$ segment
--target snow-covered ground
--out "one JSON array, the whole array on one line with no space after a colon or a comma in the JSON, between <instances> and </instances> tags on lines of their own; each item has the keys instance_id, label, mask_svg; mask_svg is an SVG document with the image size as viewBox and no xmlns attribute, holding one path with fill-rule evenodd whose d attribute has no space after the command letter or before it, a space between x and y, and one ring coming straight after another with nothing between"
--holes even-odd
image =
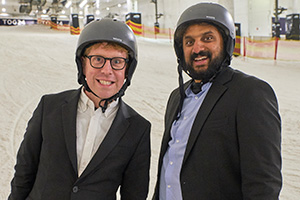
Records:
<instances>
[{"instance_id":1,"label":"snow-covered ground","mask_svg":"<svg viewBox=\"0 0 300 200\"><path fill-rule=\"evenodd\" d=\"M6 27L0 26L0 100L0 174L0 200L7 199L10 189L10 182L14 172L15 157L26 127L27 122L42 95L79 87L77 83L77 73L74 56L78 36L71 35L67 32L54 31L45 26L35 25L34 26L12 27ZM150 195L151 197L156 179L157 163L163 129L163 118L165 107L169 94L178 84L176 66L176 61L172 45L169 41L138 38L139 54L139 62L131 85L126 92L124 100L152 122L152 159L151 170ZM270 82L278 96L282 121L282 148L284 182L280 200L298 200L300 195L300 95L300 62L295 62L251 59L238 57L233 59L231 66Z\"/></svg>"}]
</instances>

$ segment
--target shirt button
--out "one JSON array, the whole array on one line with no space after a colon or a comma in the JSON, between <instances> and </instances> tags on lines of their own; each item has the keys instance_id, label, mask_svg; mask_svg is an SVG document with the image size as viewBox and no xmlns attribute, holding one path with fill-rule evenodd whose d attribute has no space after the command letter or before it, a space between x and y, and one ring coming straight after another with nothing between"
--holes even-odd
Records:
<instances>
[{"instance_id":1,"label":"shirt button","mask_svg":"<svg viewBox=\"0 0 300 200\"><path fill-rule=\"evenodd\" d=\"M169 188L171 188L171 185L166 186Z\"/></svg>"},{"instance_id":2,"label":"shirt button","mask_svg":"<svg viewBox=\"0 0 300 200\"><path fill-rule=\"evenodd\" d=\"M77 193L79 190L78 186L74 186L72 190L74 192L72 193Z\"/></svg>"},{"instance_id":3,"label":"shirt button","mask_svg":"<svg viewBox=\"0 0 300 200\"><path fill-rule=\"evenodd\" d=\"M195 99L197 100L198 98L196 95Z\"/></svg>"},{"instance_id":4,"label":"shirt button","mask_svg":"<svg viewBox=\"0 0 300 200\"><path fill-rule=\"evenodd\" d=\"M179 143L179 140L176 140L176 143Z\"/></svg>"},{"instance_id":5,"label":"shirt button","mask_svg":"<svg viewBox=\"0 0 300 200\"><path fill-rule=\"evenodd\" d=\"M173 165L173 162L171 160L170 165Z\"/></svg>"}]
</instances>

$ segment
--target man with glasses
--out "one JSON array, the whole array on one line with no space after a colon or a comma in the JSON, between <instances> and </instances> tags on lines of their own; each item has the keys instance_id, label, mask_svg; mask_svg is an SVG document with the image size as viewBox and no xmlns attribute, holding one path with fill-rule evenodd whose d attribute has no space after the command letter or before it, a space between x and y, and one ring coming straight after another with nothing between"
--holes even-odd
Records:
<instances>
[{"instance_id":1,"label":"man with glasses","mask_svg":"<svg viewBox=\"0 0 300 200\"><path fill-rule=\"evenodd\" d=\"M120 186L120 195L122 199L137 200L146 199L148 193L150 158L150 123L120 99L129 85L137 63L137 49L135 37L130 28L124 23L108 19L104 19L91 22L83 30L79 38L76 53L76 60L78 71L78 82L84 86L77 90L71 90L56 94L46 95L42 98L29 123L22 143L18 152L14 178L11 183L12 188L9 199L36 199L49 200L58 199L99 200L116 199L116 192Z\"/></svg>"}]
</instances>

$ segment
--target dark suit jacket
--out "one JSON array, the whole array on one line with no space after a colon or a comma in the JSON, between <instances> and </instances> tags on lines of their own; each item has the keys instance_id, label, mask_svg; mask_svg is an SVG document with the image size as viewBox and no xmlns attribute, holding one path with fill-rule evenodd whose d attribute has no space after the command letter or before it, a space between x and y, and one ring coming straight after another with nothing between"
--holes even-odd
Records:
<instances>
[{"instance_id":1,"label":"dark suit jacket","mask_svg":"<svg viewBox=\"0 0 300 200\"><path fill-rule=\"evenodd\" d=\"M277 100L271 87L264 82L254 77L246 75L229 67L223 70L217 77L213 83L204 101L199 110L191 130L183 161L180 177L183 200L190 200L201 199L208 200L273 200L277 199L280 192L282 183L281 170L281 122L278 110ZM159 161L157 183L155 193L153 199L158 199L160 179L160 173L162 165L163 157L168 147L168 142L170 139L170 130L173 122L177 114L176 112L179 104L180 95L179 88L172 92L168 102L165 117L165 131L163 136ZM191 83L185 83L185 89Z\"/></svg>"},{"instance_id":2,"label":"dark suit jacket","mask_svg":"<svg viewBox=\"0 0 300 200\"><path fill-rule=\"evenodd\" d=\"M80 89L65 92L53 95L47 95L42 98L29 123L22 143L17 156L17 163L15 167L16 172L11 184L12 190L9 199L14 200L20 199L41 200L65 200L69 199L76 200L112 200L116 198L117 189L121 185L120 191L122 199L135 200L146 199L148 191L149 179L150 153L150 123L138 114L131 108L121 100L119 109L111 127L101 145L82 175L78 178L77 166L76 143L76 122L77 106L80 94Z\"/></svg>"}]
</instances>

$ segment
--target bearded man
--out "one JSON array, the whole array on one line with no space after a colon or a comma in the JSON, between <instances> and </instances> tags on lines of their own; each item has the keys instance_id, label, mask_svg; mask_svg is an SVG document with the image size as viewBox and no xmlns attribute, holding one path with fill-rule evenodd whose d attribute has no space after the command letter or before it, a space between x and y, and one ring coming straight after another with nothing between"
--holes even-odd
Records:
<instances>
[{"instance_id":1,"label":"bearded man","mask_svg":"<svg viewBox=\"0 0 300 200\"><path fill-rule=\"evenodd\" d=\"M231 68L230 64L235 43L235 28L233 20L229 13L223 6L213 3L199 3L185 10L179 19L174 38L174 46L178 61L179 87L172 92L169 98L165 115L165 131L162 141L158 167L157 182L153 200L193 200L197 199L212 200L277 200L282 186L281 163L281 120L278 111L278 103L273 89L264 81ZM182 71L186 72L192 79L183 84Z\"/></svg>"}]
</instances>

